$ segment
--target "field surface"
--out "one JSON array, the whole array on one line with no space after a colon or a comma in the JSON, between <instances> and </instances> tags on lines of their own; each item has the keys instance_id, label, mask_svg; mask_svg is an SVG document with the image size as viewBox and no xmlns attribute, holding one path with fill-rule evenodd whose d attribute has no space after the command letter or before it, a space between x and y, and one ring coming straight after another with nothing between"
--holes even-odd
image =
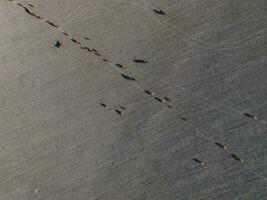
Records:
<instances>
[{"instance_id":1,"label":"field surface","mask_svg":"<svg viewBox=\"0 0 267 200\"><path fill-rule=\"evenodd\" d=\"M0 165L0 200L265 200L267 195L267 31L267 5L265 0L95 0L0 0Z\"/></svg>"}]
</instances>

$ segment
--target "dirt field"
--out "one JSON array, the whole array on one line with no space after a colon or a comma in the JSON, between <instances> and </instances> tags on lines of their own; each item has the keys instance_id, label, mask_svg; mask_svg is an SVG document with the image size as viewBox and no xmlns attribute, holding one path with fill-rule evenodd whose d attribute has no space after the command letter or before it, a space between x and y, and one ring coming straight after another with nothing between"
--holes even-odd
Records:
<instances>
[{"instance_id":1,"label":"dirt field","mask_svg":"<svg viewBox=\"0 0 267 200\"><path fill-rule=\"evenodd\" d=\"M135 0L0 0L0 7L0 112L0 200L203 200L264 200L267 195L267 69L267 9L265 0Z\"/></svg>"}]
</instances>

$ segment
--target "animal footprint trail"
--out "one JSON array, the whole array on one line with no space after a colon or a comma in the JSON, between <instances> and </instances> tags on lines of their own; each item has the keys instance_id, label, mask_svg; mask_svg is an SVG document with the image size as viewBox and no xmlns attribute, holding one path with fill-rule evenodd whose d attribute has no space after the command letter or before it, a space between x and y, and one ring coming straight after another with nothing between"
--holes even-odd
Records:
<instances>
[{"instance_id":1,"label":"animal footprint trail","mask_svg":"<svg viewBox=\"0 0 267 200\"><path fill-rule=\"evenodd\" d=\"M132 77L124 74L121 74L122 77L128 80L136 80ZM20 4L24 9L34 16L38 18L38 15L37 15L29 10L29 9L26 8ZM165 98L165 100L158 97L155 97L157 100L163 103L166 103L167 98L166 100ZM57 28L58 28L58 25L55 25L54 23L47 21L45 22L48 23L53 26ZM101 56L98 52L97 50L93 49L92 50L96 55ZM72 38L71 39L74 43L81 44L81 43L76 40ZM122 68L126 68L122 65L116 64L116 66L118 66ZM121 111L117 110L117 112L120 114L124 114ZM187 121L184 117L181 117L182 120ZM64 32L62 33L67 36L68 36L68 34ZM136 62L140 62L144 63L145 62L140 60ZM163 14L160 10L158 14ZM169 105L170 109L171 108L173 107ZM89 47L87 50L90 51Z\"/></svg>"},{"instance_id":2,"label":"animal footprint trail","mask_svg":"<svg viewBox=\"0 0 267 200\"><path fill-rule=\"evenodd\" d=\"M249 113L244 113L236 109L226 105L220 102L218 102L212 99L205 97L204 98L205 99L206 99L210 101L211 101L219 106L223 106L225 108L235 112L235 113L242 114L244 116L265 125L266 123L267 125L266 121L262 120L259 120L256 116ZM186 87L179 86L180 89L181 87L181 89L186 91L197 97L201 97L200 96L201 95L197 93L185 88ZM228 112L224 110L222 112L226 113L230 115L234 115L230 112ZM138 59L137 64L138 62L143 63L143 60L139 60ZM172 105L166 105L170 108L172 108ZM247 121L245 118L242 118L242 120ZM168 102L168 99L164 99L167 100ZM235 114L234 117L236 117ZM134 61L136 61L135 59ZM145 60L144 62L146 62ZM164 96L163 98L165 98ZM204 97L202 97L200 98L202 98Z\"/></svg>"},{"instance_id":3,"label":"animal footprint trail","mask_svg":"<svg viewBox=\"0 0 267 200\"><path fill-rule=\"evenodd\" d=\"M208 101L212 102L218 106L221 106L225 108L226 109L221 112L223 112L233 116L234 117L236 117L236 115L234 115L230 112L224 111L228 109L238 114L238 115L242 115L242 120L247 121L249 118L262 124L265 125L267 124L266 121L258 119L256 116L248 113L244 113L234 108L217 101L213 99L207 97L203 97L198 93L192 91L181 86L178 86L178 88L179 88L187 92L188 92L196 97L200 98L205 99ZM244 118L245 117L247 118Z\"/></svg>"},{"instance_id":4,"label":"animal footprint trail","mask_svg":"<svg viewBox=\"0 0 267 200\"><path fill-rule=\"evenodd\" d=\"M21 6L27 13L39 19L43 19L44 18L40 16L29 9L25 6L20 3L17 3L17 5ZM63 31L60 31L67 37L69 37L69 34L60 28L59 25L56 24L48 20L43 21L51 26L59 29ZM77 39L71 38L70 39L71 41L77 44L81 45L81 41L80 43ZM95 55L101 56L101 55L97 50L93 49L92 49L95 53ZM60 44L58 43L54 46L59 47L63 47L59 45ZM87 37L86 37L83 39L89 40L91 40ZM91 51L91 49L87 48L89 49L86 50ZM33 5L30 7L34 7Z\"/></svg>"},{"instance_id":5,"label":"animal footprint trail","mask_svg":"<svg viewBox=\"0 0 267 200\"><path fill-rule=\"evenodd\" d=\"M234 154L229 152L228 151L229 147L225 144L223 145L218 142L217 142L203 134L201 131L190 122L190 124L200 135L202 137L205 139L206 139L211 142L215 142L213 143L217 145L217 146L221 148L228 153L236 160L240 162L242 165L244 162L245 161ZM169 98L165 97L161 98L157 97L155 92L152 92L148 90L144 90L144 92L152 96L158 101L162 103L171 102L171 100ZM250 172L262 179L264 180L267 178L258 175L258 173L250 169ZM206 163L197 159L194 159L194 161L199 162L202 167L206 166ZM182 119L185 122L187 122L187 119L181 115L179 113L178 110L175 110L179 115L181 120Z\"/></svg>"},{"instance_id":6,"label":"animal footprint trail","mask_svg":"<svg viewBox=\"0 0 267 200\"><path fill-rule=\"evenodd\" d=\"M123 68L121 69L126 69L126 67L124 67L128 65L121 65L117 63L114 64L106 62L116 70L120 72L122 77L127 80L134 81L135 81L135 78L132 77L123 73L122 72L122 71L115 67ZM180 114L178 110L172 106L165 103L169 101L168 100L163 98L155 97L155 99L166 105L178 114L183 121L188 122L188 120L181 115ZM196 132L202 137L208 141L215 143L216 141L212 139L204 134L195 126L190 122L188 125L195 129ZM15 3L18 5L24 8L27 13L39 19L43 19L42 17L35 13L30 10L21 4L19 3ZM49 21L46 21L46 23L50 24L50 25L59 29L65 36L69 37L68 33L64 32L59 26ZM97 51L97 50L88 48L87 50L90 52L91 50L95 55L100 56L102 55ZM266 179L266 177L260 176L248 166L249 171L250 171L259 177L259 178ZM167 14L160 10L155 10L153 11L160 15L165 15ZM123 116L125 115L124 111L120 111L122 110L115 109L115 111L119 114ZM81 43L77 40L73 38L70 38L73 42L79 44L81 47L82 49ZM138 84L134 82L133 82L136 87L144 91L143 87ZM258 119L250 115L245 115L253 119ZM234 159L238 160L237 157L233 157L235 154L231 154L232 156ZM110 110L108 106L105 106L106 110ZM101 106L105 107L104 106L105 104Z\"/></svg>"},{"instance_id":7,"label":"animal footprint trail","mask_svg":"<svg viewBox=\"0 0 267 200\"><path fill-rule=\"evenodd\" d=\"M224 107L229 109L239 114L243 114L250 118L254 119L252 120L256 120L260 123L266 125L267 123L265 120L260 120L256 117L248 116L251 114L246 113L248 114L243 113L240 111L232 107L226 105L220 102L218 102L209 98L206 98L220 105L224 106ZM180 88L190 92L195 95L199 96L198 94L191 91L185 88L181 88L183 87ZM166 27L168 26L164 26L160 21L156 19L156 20L162 27ZM162 12L159 10L152 10L156 13L159 14Z\"/></svg>"},{"instance_id":8,"label":"animal footprint trail","mask_svg":"<svg viewBox=\"0 0 267 200\"><path fill-rule=\"evenodd\" d=\"M170 108L174 109L179 115L180 119L184 121L185 122L187 122L187 119L180 114L173 106L171 103L170 99L166 97L161 98L156 96L154 96L154 98L165 105L166 105ZM211 142L213 142L215 141L204 134L196 127L190 122L189 125L193 127L199 134L202 137L206 139ZM121 75L124 79L132 81L136 81L134 80L136 79L128 75L121 73ZM115 109L115 110L119 115L124 116L127 114L127 113L118 109ZM127 69L129 67L126 65L121 65L117 63L115 63L115 67L116 66L123 69ZM231 155L234 159L238 160L238 158L241 163L245 162L243 160L236 156L234 157L235 154L231 154ZM260 178L264 179L265 177L258 176L257 172L254 171L250 169L250 173L251 172L256 175ZM95 55L102 56L101 55L97 50L93 49L91 51L95 53ZM134 60L138 63L146 63L146 61L139 59L141 60ZM258 119L252 115L249 115L249 114L245 116L247 116L255 120ZM205 161L201 161L201 165L203 168L206 164L206 162ZM134 84L140 89L144 88L136 83ZM149 94L153 94L154 93L150 93L146 90L144 90L145 92ZM228 147L224 146L223 150L228 149L226 148ZM113 68L113 64L109 64L112 66ZM103 61L106 61L104 58ZM217 142L217 144L221 144L219 143Z\"/></svg>"},{"instance_id":9,"label":"animal footprint trail","mask_svg":"<svg viewBox=\"0 0 267 200\"><path fill-rule=\"evenodd\" d=\"M38 19L42 19L43 18L38 15L32 12L24 6L20 3L17 2L16 4L24 8L24 9L26 8L26 11L30 14L38 18ZM128 68L127 65L121 65L116 63L115 65L121 68L126 69ZM254 117L247 113L245 114L244 112L244 115L248 117L254 119L252 120L257 120L257 119L257 117ZM157 13L158 14L164 14L162 13L167 14L165 13L161 10L155 10L153 11ZM47 23L51 23L49 24L55 27L59 28L59 26L54 24L54 23L47 21L45 22ZM242 112L236 110L237 109L231 108L231 110L235 110L234 111L240 113ZM262 120L258 120L260 122L263 124L266 124L266 122ZM72 39L73 42L80 44L80 43L76 41L78 40L73 39L75 40ZM69 35L66 32L62 31L63 34L67 36ZM98 52L97 51L95 55L100 56L102 55ZM137 60L142 62L141 59L137 59ZM88 39L90 38L84 37L84 39ZM167 107L171 107L170 105ZM229 108L229 106L226 107ZM16 1L11 1L14 2Z\"/></svg>"},{"instance_id":10,"label":"animal footprint trail","mask_svg":"<svg viewBox=\"0 0 267 200\"><path fill-rule=\"evenodd\" d=\"M232 107L228 106L225 105L220 102L216 102L217 101L211 100L219 104L223 105L224 107L229 109L240 114L244 114L242 112ZM153 16L156 22L157 21L161 26L162 27L169 27L175 34L175 35L177 34L175 30L174 31L173 27L169 25L165 25L155 17ZM163 12L165 11L159 10L154 9L153 11L157 14L161 15L165 15L167 13ZM265 120L253 119L256 120L260 123L266 125L267 123ZM146 4L142 3L140 4L143 4L145 9L149 11L150 10ZM186 89L187 88L182 88L184 89L191 92L191 93L195 93L191 91ZM265 29L261 30L263 31L259 31L261 32L265 31ZM215 48L207 48L210 49L217 49ZM222 50L225 49L229 49L227 48L223 48ZM200 44L199 46L201 47ZM185 41L187 41L186 39Z\"/></svg>"},{"instance_id":11,"label":"animal footprint trail","mask_svg":"<svg viewBox=\"0 0 267 200\"><path fill-rule=\"evenodd\" d=\"M215 142L215 146L216 145L220 148L224 150L231 158L238 162L245 168L250 172L256 176L260 179L264 181L266 181L267 179L267 177L263 176L250 167L248 164L246 164L245 160L236 154L229 151L229 146L226 144L221 144L217 142Z\"/></svg>"}]
</instances>

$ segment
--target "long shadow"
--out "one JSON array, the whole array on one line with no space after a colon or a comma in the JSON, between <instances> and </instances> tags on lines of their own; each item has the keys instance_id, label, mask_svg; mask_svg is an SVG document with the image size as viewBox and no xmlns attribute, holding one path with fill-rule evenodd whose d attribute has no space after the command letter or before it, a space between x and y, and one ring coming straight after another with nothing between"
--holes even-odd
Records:
<instances>
[{"instance_id":1,"label":"long shadow","mask_svg":"<svg viewBox=\"0 0 267 200\"><path fill-rule=\"evenodd\" d=\"M103 103L100 103L101 106L107 111L109 111L113 109L107 105Z\"/></svg>"},{"instance_id":2,"label":"long shadow","mask_svg":"<svg viewBox=\"0 0 267 200\"><path fill-rule=\"evenodd\" d=\"M58 25L54 24L54 23L49 21L45 21L45 22L54 27L58 28Z\"/></svg>"},{"instance_id":3,"label":"long shadow","mask_svg":"<svg viewBox=\"0 0 267 200\"><path fill-rule=\"evenodd\" d=\"M136 79L130 76L123 74L121 74L122 77L127 80L131 81L135 81Z\"/></svg>"},{"instance_id":4,"label":"long shadow","mask_svg":"<svg viewBox=\"0 0 267 200\"><path fill-rule=\"evenodd\" d=\"M245 116L255 120L257 119L257 117L252 115L252 114L247 113L243 113Z\"/></svg>"},{"instance_id":5,"label":"long shadow","mask_svg":"<svg viewBox=\"0 0 267 200\"><path fill-rule=\"evenodd\" d=\"M81 49L84 49L89 51L91 49L89 48L85 46L86 47L81 46Z\"/></svg>"},{"instance_id":6,"label":"long shadow","mask_svg":"<svg viewBox=\"0 0 267 200\"><path fill-rule=\"evenodd\" d=\"M126 113L117 109L115 109L115 112L121 116L126 116Z\"/></svg>"},{"instance_id":7,"label":"long shadow","mask_svg":"<svg viewBox=\"0 0 267 200\"><path fill-rule=\"evenodd\" d=\"M122 115L122 112L117 109L115 109L115 112L120 115Z\"/></svg>"},{"instance_id":8,"label":"long shadow","mask_svg":"<svg viewBox=\"0 0 267 200\"><path fill-rule=\"evenodd\" d=\"M123 65L116 63L115 65L120 68L124 68Z\"/></svg>"},{"instance_id":9,"label":"long shadow","mask_svg":"<svg viewBox=\"0 0 267 200\"><path fill-rule=\"evenodd\" d=\"M105 108L107 108L107 105L103 103L100 103L101 106Z\"/></svg>"},{"instance_id":10,"label":"long shadow","mask_svg":"<svg viewBox=\"0 0 267 200\"><path fill-rule=\"evenodd\" d=\"M21 7L25 8L21 3L17 3L17 5L21 6Z\"/></svg>"},{"instance_id":11,"label":"long shadow","mask_svg":"<svg viewBox=\"0 0 267 200\"><path fill-rule=\"evenodd\" d=\"M92 51L98 53L99 53L99 51L93 48L92 47Z\"/></svg>"},{"instance_id":12,"label":"long shadow","mask_svg":"<svg viewBox=\"0 0 267 200\"><path fill-rule=\"evenodd\" d=\"M81 46L81 49L84 49L88 51L89 52L93 52L91 48L84 46L85 47Z\"/></svg>"},{"instance_id":13,"label":"long shadow","mask_svg":"<svg viewBox=\"0 0 267 200\"><path fill-rule=\"evenodd\" d=\"M231 154L231 157L236 160L241 162L242 161L241 158L240 158L235 154Z\"/></svg>"},{"instance_id":14,"label":"long shadow","mask_svg":"<svg viewBox=\"0 0 267 200\"><path fill-rule=\"evenodd\" d=\"M149 91L148 90L144 90L145 93L150 95L155 96L157 94L155 92Z\"/></svg>"},{"instance_id":15,"label":"long shadow","mask_svg":"<svg viewBox=\"0 0 267 200\"><path fill-rule=\"evenodd\" d=\"M216 145L219 147L224 149L224 145L221 144L217 142L215 142L215 146Z\"/></svg>"},{"instance_id":16,"label":"long shadow","mask_svg":"<svg viewBox=\"0 0 267 200\"><path fill-rule=\"evenodd\" d=\"M187 121L187 119L185 117L181 116L180 117L183 121Z\"/></svg>"},{"instance_id":17,"label":"long shadow","mask_svg":"<svg viewBox=\"0 0 267 200\"><path fill-rule=\"evenodd\" d=\"M161 15L165 15L167 14L163 11L162 10L158 10L155 9L153 10L156 14Z\"/></svg>"},{"instance_id":18,"label":"long shadow","mask_svg":"<svg viewBox=\"0 0 267 200\"><path fill-rule=\"evenodd\" d=\"M75 39L71 38L71 39L74 43L81 44L80 42L79 42Z\"/></svg>"},{"instance_id":19,"label":"long shadow","mask_svg":"<svg viewBox=\"0 0 267 200\"><path fill-rule=\"evenodd\" d=\"M156 100L162 103L165 103L163 100L158 97L154 97Z\"/></svg>"},{"instance_id":20,"label":"long shadow","mask_svg":"<svg viewBox=\"0 0 267 200\"><path fill-rule=\"evenodd\" d=\"M135 63L139 63L143 64L148 63L148 62L142 59L135 59L134 61Z\"/></svg>"},{"instance_id":21,"label":"long shadow","mask_svg":"<svg viewBox=\"0 0 267 200\"><path fill-rule=\"evenodd\" d=\"M203 162L198 159L194 158L193 159L194 161L200 164Z\"/></svg>"},{"instance_id":22,"label":"long shadow","mask_svg":"<svg viewBox=\"0 0 267 200\"><path fill-rule=\"evenodd\" d=\"M126 110L127 110L124 106L120 106L121 109Z\"/></svg>"},{"instance_id":23,"label":"long shadow","mask_svg":"<svg viewBox=\"0 0 267 200\"><path fill-rule=\"evenodd\" d=\"M17 4L21 6L22 6L27 13L39 19L43 18L38 15L34 13L24 6L20 4Z\"/></svg>"},{"instance_id":24,"label":"long shadow","mask_svg":"<svg viewBox=\"0 0 267 200\"><path fill-rule=\"evenodd\" d=\"M167 107L172 109L173 107L173 105L167 104Z\"/></svg>"},{"instance_id":25,"label":"long shadow","mask_svg":"<svg viewBox=\"0 0 267 200\"><path fill-rule=\"evenodd\" d=\"M168 98L164 96L163 98L167 101L170 102L172 101Z\"/></svg>"},{"instance_id":26,"label":"long shadow","mask_svg":"<svg viewBox=\"0 0 267 200\"><path fill-rule=\"evenodd\" d=\"M122 64L115 63L116 66L121 68L126 69L128 68L128 65L124 64L126 65L120 65Z\"/></svg>"}]
</instances>

